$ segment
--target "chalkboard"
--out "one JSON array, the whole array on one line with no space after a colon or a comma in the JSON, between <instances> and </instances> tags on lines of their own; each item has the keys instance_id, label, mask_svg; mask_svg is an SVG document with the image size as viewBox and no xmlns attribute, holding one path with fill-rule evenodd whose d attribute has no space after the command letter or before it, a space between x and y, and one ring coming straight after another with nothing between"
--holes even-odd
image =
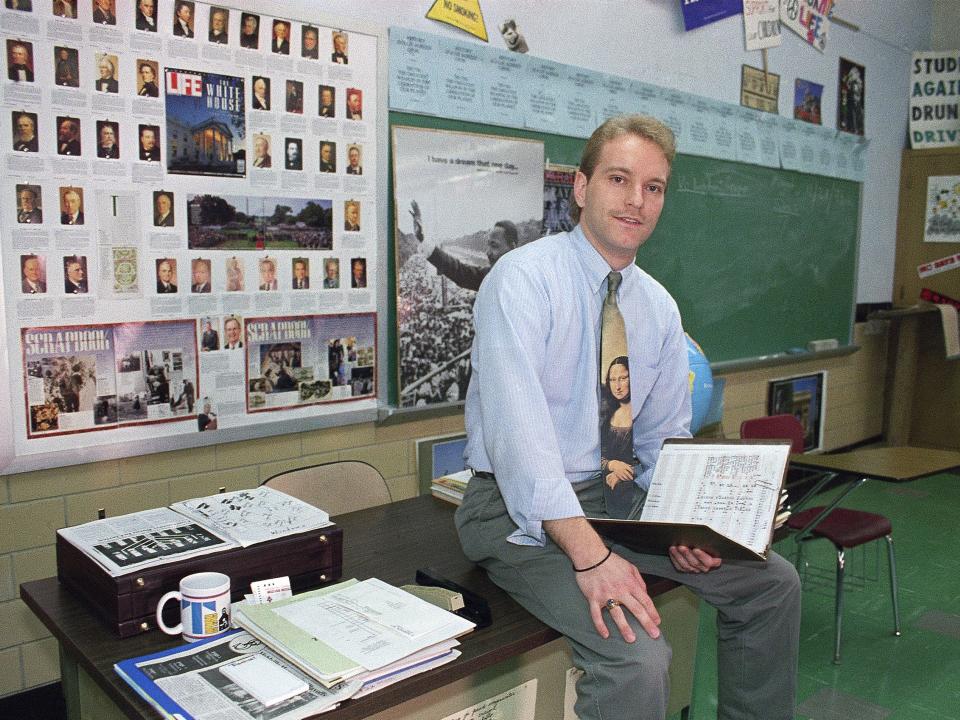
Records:
<instances>
[{"instance_id":1,"label":"chalkboard","mask_svg":"<svg viewBox=\"0 0 960 720\"><path fill-rule=\"evenodd\" d=\"M701 346L711 362L745 359L780 353L805 345L809 340L835 338L843 345L850 342L855 299L860 183L682 154L674 162L665 208L657 229L637 255L637 264L662 283L679 303L685 329ZM409 125L543 140L548 162L577 165L585 140L581 139L404 113L391 112L389 125ZM390 253L391 288L390 327L396 327L393 247ZM390 335L391 378L396 378L396 336ZM396 404L396 387L390 388L390 401ZM390 213L390 232L393 237L395 213Z\"/></svg>"},{"instance_id":2,"label":"chalkboard","mask_svg":"<svg viewBox=\"0 0 960 720\"><path fill-rule=\"evenodd\" d=\"M720 160L679 155L674 164L665 206L658 228L639 252L636 263L665 285L679 304L685 329L701 346L711 362L758 357L805 346L808 340L835 338L843 345L850 341L855 299L860 184L854 182Z\"/></svg>"}]
</instances>

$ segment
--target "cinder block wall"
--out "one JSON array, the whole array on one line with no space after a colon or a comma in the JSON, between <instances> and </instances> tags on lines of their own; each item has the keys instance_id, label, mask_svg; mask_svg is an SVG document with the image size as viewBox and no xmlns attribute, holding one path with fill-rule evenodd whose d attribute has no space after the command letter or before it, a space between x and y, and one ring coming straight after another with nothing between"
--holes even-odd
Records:
<instances>
[{"instance_id":1,"label":"cinder block wall","mask_svg":"<svg viewBox=\"0 0 960 720\"><path fill-rule=\"evenodd\" d=\"M268 438L6 476L0 486L0 697L58 680L58 645L19 598L19 583L56 575L54 543L56 529L97 519L97 509L103 507L110 516L124 514L216 492L222 486L229 491L253 487L277 472L310 464L349 459L363 460L377 467L386 478L395 501L417 495L416 439L464 431L462 415L381 426L369 423ZM857 325L855 342L863 348L856 354L823 362L809 362L726 375L724 434L736 438L741 420L766 413L767 381L780 377L828 370L827 407L824 438L826 449L840 448L882 433L883 388L886 365L886 333L870 334L865 325Z\"/></svg>"}]
</instances>

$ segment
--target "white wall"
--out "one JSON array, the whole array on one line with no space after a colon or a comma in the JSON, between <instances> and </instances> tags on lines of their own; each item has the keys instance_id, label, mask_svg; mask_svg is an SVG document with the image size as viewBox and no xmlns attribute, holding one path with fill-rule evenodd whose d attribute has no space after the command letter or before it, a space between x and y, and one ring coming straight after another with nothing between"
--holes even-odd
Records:
<instances>
[{"instance_id":1,"label":"white wall","mask_svg":"<svg viewBox=\"0 0 960 720\"><path fill-rule=\"evenodd\" d=\"M931 50L955 50L960 48L960 4L955 0L933 0Z\"/></svg>"},{"instance_id":2,"label":"white wall","mask_svg":"<svg viewBox=\"0 0 960 720\"><path fill-rule=\"evenodd\" d=\"M825 85L823 109L825 127L836 126L837 76L840 55L866 66L866 133L871 142L868 157L868 175L864 186L857 300L862 303L891 301L901 149L906 145L909 53L930 48L933 2L957 16L958 0L838 0L834 14L861 27L859 33L833 24L824 55L815 51L787 30L782 47L769 50L769 70L781 75L780 114L791 116L794 78L801 77ZM739 103L741 64L761 65L760 52L744 52L740 15L689 33L683 31L680 0L552 0L480 0L492 46L503 47L496 26L505 18L514 17L533 55L674 87L730 103ZM424 18L432 0L326 0L322 12L382 24L403 26L464 39L469 35ZM291 2L299 8L308 3Z\"/></svg>"}]
</instances>

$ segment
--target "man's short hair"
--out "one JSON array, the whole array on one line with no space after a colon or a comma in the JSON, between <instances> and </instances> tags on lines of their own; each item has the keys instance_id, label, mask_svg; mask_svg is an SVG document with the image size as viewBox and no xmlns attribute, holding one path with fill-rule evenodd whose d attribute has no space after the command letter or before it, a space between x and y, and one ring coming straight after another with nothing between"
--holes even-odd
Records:
<instances>
[{"instance_id":1,"label":"man's short hair","mask_svg":"<svg viewBox=\"0 0 960 720\"><path fill-rule=\"evenodd\" d=\"M518 231L516 226L512 221L506 220L502 220L495 223L494 227L503 229L505 238L512 247L516 247L518 243Z\"/></svg>"},{"instance_id":2,"label":"man's short hair","mask_svg":"<svg viewBox=\"0 0 960 720\"><path fill-rule=\"evenodd\" d=\"M602 149L606 143L626 134L632 134L651 141L661 149L670 167L676 155L676 146L674 134L668 126L653 117L640 114L628 114L611 117L596 129L585 144L581 158L579 169L589 181L597 165ZM575 201L570 203L569 214L574 223L579 222L581 208Z\"/></svg>"}]
</instances>

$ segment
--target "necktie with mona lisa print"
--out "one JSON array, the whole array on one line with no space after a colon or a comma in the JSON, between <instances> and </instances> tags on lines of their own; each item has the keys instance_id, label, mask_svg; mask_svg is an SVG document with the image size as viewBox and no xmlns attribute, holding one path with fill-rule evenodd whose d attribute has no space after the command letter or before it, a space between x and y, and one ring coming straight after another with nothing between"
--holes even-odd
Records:
<instances>
[{"instance_id":1,"label":"necktie with mona lisa print","mask_svg":"<svg viewBox=\"0 0 960 720\"><path fill-rule=\"evenodd\" d=\"M625 324L617 303L617 292L622 280L621 272L611 271L607 278L607 291L602 307L599 375L600 381L600 436L601 474L604 485L604 496L608 514L612 517L625 518L633 504L635 487L633 466L636 462L634 456L627 338Z\"/></svg>"}]
</instances>

